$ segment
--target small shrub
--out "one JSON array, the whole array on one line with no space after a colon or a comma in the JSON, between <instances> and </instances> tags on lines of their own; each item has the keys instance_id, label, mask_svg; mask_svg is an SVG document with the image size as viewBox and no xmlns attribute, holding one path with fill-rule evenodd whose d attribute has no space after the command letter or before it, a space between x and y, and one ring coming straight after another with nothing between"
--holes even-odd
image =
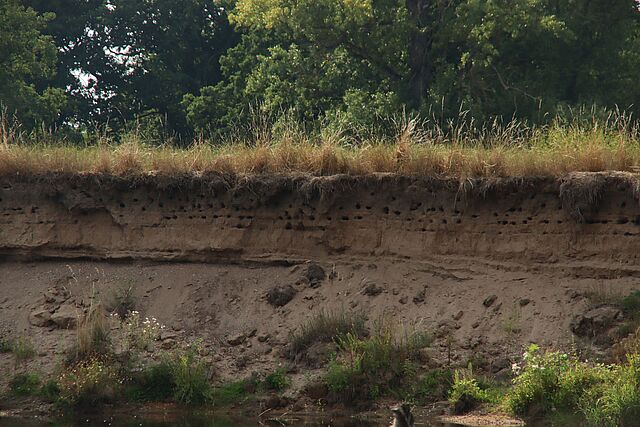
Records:
<instances>
[{"instance_id":1,"label":"small shrub","mask_svg":"<svg viewBox=\"0 0 640 427\"><path fill-rule=\"evenodd\" d=\"M124 381L116 365L110 360L106 358L91 357L77 362L60 375L58 381L60 389L60 397L61 401L71 406L82 407L87 407L113 400L120 390Z\"/></svg>"},{"instance_id":2,"label":"small shrub","mask_svg":"<svg viewBox=\"0 0 640 427\"><path fill-rule=\"evenodd\" d=\"M173 363L173 374L175 382L175 386L174 397L177 402L190 405L200 405L211 401L212 397L212 390L207 377L207 371L205 365L197 358L195 349L192 347L182 354L178 355Z\"/></svg>"},{"instance_id":3,"label":"small shrub","mask_svg":"<svg viewBox=\"0 0 640 427\"><path fill-rule=\"evenodd\" d=\"M339 353L330 361L326 381L330 391L340 400L350 403L360 398L368 396L372 398L394 394L401 394L406 388L406 382L414 382L418 371L412 362L417 358L419 350L427 346L430 342L429 337L425 334L417 332L406 334L398 340L390 328L381 323L373 336L363 339L349 333L337 339Z\"/></svg>"},{"instance_id":4,"label":"small shrub","mask_svg":"<svg viewBox=\"0 0 640 427\"><path fill-rule=\"evenodd\" d=\"M588 422L593 426L612 427L637 425L640 414L640 354L629 355L627 364L610 367L608 374L601 382L595 385L585 393L580 403L580 407Z\"/></svg>"},{"instance_id":5,"label":"small shrub","mask_svg":"<svg viewBox=\"0 0 640 427\"><path fill-rule=\"evenodd\" d=\"M40 389L39 394L45 399L50 402L55 402L59 399L61 390L59 385L56 380L50 379L42 385Z\"/></svg>"},{"instance_id":6,"label":"small shrub","mask_svg":"<svg viewBox=\"0 0 640 427\"><path fill-rule=\"evenodd\" d=\"M578 410L580 400L590 388L605 381L609 374L608 369L601 365L590 366L564 353L558 352L552 352L540 353L538 346L532 345L525 353L522 368L516 367L520 371L514 380L514 385L506 400L506 404L509 410L515 414L523 416L545 416L557 411L564 412L573 412Z\"/></svg>"},{"instance_id":7,"label":"small shrub","mask_svg":"<svg viewBox=\"0 0 640 427\"><path fill-rule=\"evenodd\" d=\"M485 391L480 388L477 381L473 376L471 369L467 371L460 371L456 370L454 374L453 383L452 387L449 393L449 400L454 406L454 412L457 414L465 413L476 408L480 404L486 401L487 397Z\"/></svg>"},{"instance_id":8,"label":"small shrub","mask_svg":"<svg viewBox=\"0 0 640 427\"><path fill-rule=\"evenodd\" d=\"M165 361L158 364L148 367L132 379L130 386L126 391L126 395L132 400L145 401L164 401L174 397L176 387L173 366L170 361Z\"/></svg>"},{"instance_id":9,"label":"small shrub","mask_svg":"<svg viewBox=\"0 0 640 427\"><path fill-rule=\"evenodd\" d=\"M626 315L634 319L640 316L640 291L635 291L628 295L624 297L621 302L621 306Z\"/></svg>"},{"instance_id":10,"label":"small shrub","mask_svg":"<svg viewBox=\"0 0 640 427\"><path fill-rule=\"evenodd\" d=\"M1 337L0 340L0 353L10 353L12 350L12 344L10 340L3 337Z\"/></svg>"},{"instance_id":11,"label":"small shrub","mask_svg":"<svg viewBox=\"0 0 640 427\"><path fill-rule=\"evenodd\" d=\"M145 371L144 376L144 382L147 398L153 400L165 400L172 397L175 392L176 385L173 368L170 363L164 362L159 364L152 366Z\"/></svg>"},{"instance_id":12,"label":"small shrub","mask_svg":"<svg viewBox=\"0 0 640 427\"><path fill-rule=\"evenodd\" d=\"M37 394L41 381L39 376L34 373L22 373L14 376L9 385L12 393L19 396L29 396Z\"/></svg>"},{"instance_id":13,"label":"small shrub","mask_svg":"<svg viewBox=\"0 0 640 427\"><path fill-rule=\"evenodd\" d=\"M148 350L164 328L155 318L143 318L138 311L132 311L127 318L122 321L122 329L123 335L122 340L128 352L137 351Z\"/></svg>"},{"instance_id":14,"label":"small shrub","mask_svg":"<svg viewBox=\"0 0 640 427\"><path fill-rule=\"evenodd\" d=\"M313 344L317 342L333 342L337 336L348 334L358 337L365 337L367 332L365 326L366 316L361 313L352 313L344 311L336 313L322 311L312 317L300 327L298 331L290 335L290 343L289 352L291 357L294 357L306 350Z\"/></svg>"},{"instance_id":15,"label":"small shrub","mask_svg":"<svg viewBox=\"0 0 640 427\"><path fill-rule=\"evenodd\" d=\"M434 370L425 374L413 383L412 389L409 393L409 396L420 402L427 402L440 400L448 398L454 379L452 371L448 370ZM408 398L404 400L409 400Z\"/></svg>"},{"instance_id":16,"label":"small shrub","mask_svg":"<svg viewBox=\"0 0 640 427\"><path fill-rule=\"evenodd\" d=\"M266 376L263 382L265 389L280 392L287 388L289 384L289 380L287 378L286 373L283 369L279 369L271 373Z\"/></svg>"}]
</instances>

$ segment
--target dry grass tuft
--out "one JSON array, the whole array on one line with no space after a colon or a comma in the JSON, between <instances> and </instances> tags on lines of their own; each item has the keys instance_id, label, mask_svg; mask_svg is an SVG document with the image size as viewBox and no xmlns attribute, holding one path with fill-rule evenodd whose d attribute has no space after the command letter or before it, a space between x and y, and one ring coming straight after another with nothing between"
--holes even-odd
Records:
<instances>
[{"instance_id":1,"label":"dry grass tuft","mask_svg":"<svg viewBox=\"0 0 640 427\"><path fill-rule=\"evenodd\" d=\"M640 168L640 131L637 123L622 115L618 118L609 117L603 122L595 119L587 123L572 124L558 121L548 126L533 129L516 121L506 124L495 122L478 130L467 123L450 124L447 129L413 119L400 121L395 135L366 140L357 140L347 137L348 132L325 129L306 134L298 123L271 124L258 120L243 139L235 136L221 142L198 139L188 148L149 145L137 134L128 134L117 144L105 137L95 136L99 143L92 145L72 145L49 134L27 134L18 126L0 118L0 175L25 174L39 174L53 172L129 175L157 173L170 174L217 172L243 174L287 174L302 173L320 176L343 174L359 175L375 173L391 173L448 178L550 176L563 176L570 172L624 171L635 172ZM583 195L591 200L598 195L593 195Z\"/></svg>"}]
</instances>

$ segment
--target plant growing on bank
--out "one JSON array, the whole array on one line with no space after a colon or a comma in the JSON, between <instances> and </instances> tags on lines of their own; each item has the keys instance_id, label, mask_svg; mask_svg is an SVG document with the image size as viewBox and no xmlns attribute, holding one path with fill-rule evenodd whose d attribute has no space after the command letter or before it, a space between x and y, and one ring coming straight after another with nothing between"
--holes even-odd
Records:
<instances>
[{"instance_id":1,"label":"plant growing on bank","mask_svg":"<svg viewBox=\"0 0 640 427\"><path fill-rule=\"evenodd\" d=\"M337 337L349 334L354 337L364 337L367 332L365 325L366 317L363 313L355 313L342 310L338 312L329 312L321 311L313 316L306 322L301 325L298 330L290 334L289 341L289 352L290 356L295 357L317 342L333 342Z\"/></svg>"},{"instance_id":2,"label":"plant growing on bank","mask_svg":"<svg viewBox=\"0 0 640 427\"><path fill-rule=\"evenodd\" d=\"M529 417L543 417L558 413L578 413L591 425L598 427L631 426L636 424L640 413L640 356L636 354L628 354L626 363L617 365L589 364L569 355L559 352L541 352L537 346L533 345L525 353L522 366L515 366L518 374L514 380L513 388L509 392L505 401L507 408L514 414Z\"/></svg>"},{"instance_id":3,"label":"plant growing on bank","mask_svg":"<svg viewBox=\"0 0 640 427\"><path fill-rule=\"evenodd\" d=\"M280 392L286 389L289 385L289 381L287 377L284 369L278 367L278 369L268 374L264 379L262 383L265 389Z\"/></svg>"},{"instance_id":4,"label":"plant growing on bank","mask_svg":"<svg viewBox=\"0 0 640 427\"><path fill-rule=\"evenodd\" d=\"M32 342L27 338L23 337L18 337L18 338L10 342L9 347L11 352L15 357L16 365L21 362L23 362L32 358L36 355L36 351L34 346Z\"/></svg>"},{"instance_id":5,"label":"plant growing on bank","mask_svg":"<svg viewBox=\"0 0 640 427\"><path fill-rule=\"evenodd\" d=\"M488 400L486 392L480 388L477 379L473 377L473 372L471 366L466 370L457 370L454 372L453 383L448 398L449 402L453 404L455 413L458 414L464 413L476 408L480 404Z\"/></svg>"},{"instance_id":6,"label":"plant growing on bank","mask_svg":"<svg viewBox=\"0 0 640 427\"><path fill-rule=\"evenodd\" d=\"M197 356L197 347L193 344L185 351L176 355L175 359L172 366L175 385L174 397L176 401L184 404L195 405L200 405L211 401L212 397L212 388L208 380L207 367Z\"/></svg>"},{"instance_id":7,"label":"plant growing on bank","mask_svg":"<svg viewBox=\"0 0 640 427\"><path fill-rule=\"evenodd\" d=\"M40 383L41 381L39 376L35 373L22 373L17 375L12 378L9 384L10 389L12 393L18 396L28 396L35 395L39 389Z\"/></svg>"},{"instance_id":8,"label":"plant growing on bank","mask_svg":"<svg viewBox=\"0 0 640 427\"><path fill-rule=\"evenodd\" d=\"M400 395L405 387L417 379L417 372L414 362L417 358L419 350L430 344L430 337L421 332L414 331L399 338L395 336L392 329L388 326L381 322L373 335L367 338L359 338L350 333L337 337L337 343L339 348L338 352L329 363L326 381L330 391L336 395L339 400L349 403L366 396L373 399L393 394Z\"/></svg>"},{"instance_id":9,"label":"plant growing on bank","mask_svg":"<svg viewBox=\"0 0 640 427\"><path fill-rule=\"evenodd\" d=\"M126 380L122 375L116 362L109 358L90 357L80 360L66 369L58 378L60 390L60 401L68 406L77 407L88 407L114 400L119 395Z\"/></svg>"}]
</instances>

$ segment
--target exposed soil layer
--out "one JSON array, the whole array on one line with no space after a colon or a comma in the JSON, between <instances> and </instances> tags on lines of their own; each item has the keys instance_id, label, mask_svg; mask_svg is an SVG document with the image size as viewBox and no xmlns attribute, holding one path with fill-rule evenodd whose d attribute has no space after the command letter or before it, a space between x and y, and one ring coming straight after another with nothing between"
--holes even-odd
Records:
<instances>
[{"instance_id":1,"label":"exposed soil layer","mask_svg":"<svg viewBox=\"0 0 640 427\"><path fill-rule=\"evenodd\" d=\"M270 371L278 364L286 364L293 379L292 395L319 372L283 358L290 333L320 310L366 312L370 324L383 317L431 332L436 340L423 362L429 366L466 366L470 360L478 370L507 377L512 363L528 343L568 348L577 342L570 324L594 305L587 294L625 295L638 287L640 244L640 211L635 174L574 174L563 179L537 178L454 181L381 175L362 177L252 177L206 176L117 178L102 176L17 176L0 178L0 300L0 331L31 338L39 353L22 368L53 372L74 340L75 330L56 327L48 320L34 322L33 313L54 302L83 311L92 295L106 299L121 285L131 284L142 315L158 318L170 331L157 346L169 349L198 337L204 338L202 354L214 367L214 377L221 380ZM11 353L0 354L0 372L16 370ZM2 375L1 388L11 375ZM52 289L65 291L51 296Z\"/></svg>"},{"instance_id":2,"label":"exposed soil layer","mask_svg":"<svg viewBox=\"0 0 640 427\"><path fill-rule=\"evenodd\" d=\"M595 261L615 262L632 269L640 255L640 214L636 176L628 174L581 174L562 178L514 178L462 181L404 177L393 175L311 177L193 175L172 177L148 175L132 178L92 175L15 176L0 178L0 250L3 254L47 257L120 258L196 261L236 261L240 259L271 257L390 256L420 259L441 255L480 257L489 260L511 260L529 263L583 261L596 268Z\"/></svg>"}]
</instances>

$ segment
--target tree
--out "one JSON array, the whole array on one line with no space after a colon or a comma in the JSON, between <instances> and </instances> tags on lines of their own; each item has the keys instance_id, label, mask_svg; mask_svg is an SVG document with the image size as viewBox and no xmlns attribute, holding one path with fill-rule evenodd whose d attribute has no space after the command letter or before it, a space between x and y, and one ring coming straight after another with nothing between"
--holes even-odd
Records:
<instances>
[{"instance_id":1,"label":"tree","mask_svg":"<svg viewBox=\"0 0 640 427\"><path fill-rule=\"evenodd\" d=\"M36 86L36 82L55 73L56 49L51 38L42 34L48 20L52 19L52 15L38 15L33 9L25 8L16 0L0 0L0 106L26 126L31 127L52 123L56 118L65 101L64 92L60 89Z\"/></svg>"},{"instance_id":2,"label":"tree","mask_svg":"<svg viewBox=\"0 0 640 427\"><path fill-rule=\"evenodd\" d=\"M224 83L185 100L192 122L202 129L215 109L215 126L225 125L225 99L231 95L234 110L249 103L259 103L266 112L293 109L303 119L340 118L370 124L377 117L405 110L430 114L436 109L444 118L459 114L461 106L481 122L496 117L543 121L560 106L597 103L604 107L622 106L628 109L640 93L631 82L638 70L638 33L640 25L636 0L625 0L613 3L603 0L243 0L238 0L230 14L230 20L250 41L258 34L269 34L268 39L239 45L225 60L225 78L234 82L231 88Z\"/></svg>"},{"instance_id":3,"label":"tree","mask_svg":"<svg viewBox=\"0 0 640 427\"><path fill-rule=\"evenodd\" d=\"M237 40L227 21L225 8L209 0L85 0L80 2L73 0L28 0L40 10L57 12L57 18L49 23L48 32L55 38L62 55L61 67L65 72L65 78L59 83L71 85L71 96L77 102L75 112L79 121L89 124L107 124L116 130L142 117L156 117L168 131L187 135L190 129L186 123L185 112L181 105L182 97L188 93L197 93L201 87L217 83L221 77L219 59ZM78 81L77 74L82 74L86 82Z\"/></svg>"}]
</instances>

